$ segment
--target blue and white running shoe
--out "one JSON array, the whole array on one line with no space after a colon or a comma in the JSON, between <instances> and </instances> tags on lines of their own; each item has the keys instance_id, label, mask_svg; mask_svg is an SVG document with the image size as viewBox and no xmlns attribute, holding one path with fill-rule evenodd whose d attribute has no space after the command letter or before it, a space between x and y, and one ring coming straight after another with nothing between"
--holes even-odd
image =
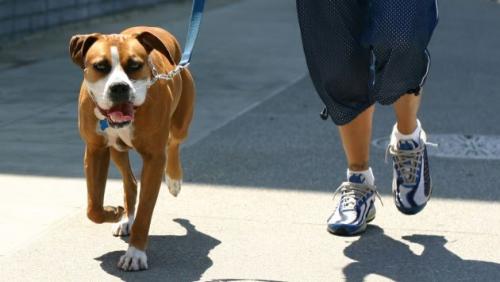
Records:
<instances>
[{"instance_id":1,"label":"blue and white running shoe","mask_svg":"<svg viewBox=\"0 0 500 282\"><path fill-rule=\"evenodd\" d=\"M420 212L426 205L431 196L432 188L428 162L427 149L426 150L427 140L425 132L421 129L419 140L396 140L394 130L391 137L391 141L388 147L387 152L392 155L393 163L393 177L392 190L396 206L400 212L410 215Z\"/></svg>"},{"instance_id":2,"label":"blue and white running shoe","mask_svg":"<svg viewBox=\"0 0 500 282\"><path fill-rule=\"evenodd\" d=\"M358 174L353 174L348 180L340 185L335 192L336 196L339 192L341 195L340 201L334 212L327 221L327 230L332 234L349 236L358 234L365 231L368 222L372 221L375 217L376 212L374 204L376 195L380 198L374 185L367 184L363 176Z\"/></svg>"}]
</instances>

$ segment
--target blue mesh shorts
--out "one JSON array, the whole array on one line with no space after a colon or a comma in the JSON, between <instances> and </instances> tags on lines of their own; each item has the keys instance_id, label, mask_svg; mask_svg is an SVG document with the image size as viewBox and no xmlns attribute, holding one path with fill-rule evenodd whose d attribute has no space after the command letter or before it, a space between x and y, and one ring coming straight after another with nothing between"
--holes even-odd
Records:
<instances>
[{"instance_id":1,"label":"blue mesh shorts","mask_svg":"<svg viewBox=\"0 0 500 282\"><path fill-rule=\"evenodd\" d=\"M427 47L438 20L437 0L297 0L297 8L304 50L310 74L316 89L324 103L332 120L338 125L349 123L359 114L376 102L386 105L394 103L398 98L407 93L419 94L429 71L430 59Z\"/></svg>"}]
</instances>

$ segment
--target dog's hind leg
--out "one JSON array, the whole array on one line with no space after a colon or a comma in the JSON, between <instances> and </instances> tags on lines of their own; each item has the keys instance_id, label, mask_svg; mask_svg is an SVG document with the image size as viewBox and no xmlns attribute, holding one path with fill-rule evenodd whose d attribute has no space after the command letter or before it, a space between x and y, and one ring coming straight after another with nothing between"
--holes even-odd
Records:
<instances>
[{"instance_id":1,"label":"dog's hind leg","mask_svg":"<svg viewBox=\"0 0 500 282\"><path fill-rule=\"evenodd\" d=\"M125 213L120 221L112 226L112 234L115 236L125 236L129 235L132 225L134 221L136 198L137 198L137 182L130 165L129 157L128 152L122 152L115 149L111 147L111 158L122 175L124 188L124 197Z\"/></svg>"},{"instance_id":2,"label":"dog's hind leg","mask_svg":"<svg viewBox=\"0 0 500 282\"><path fill-rule=\"evenodd\" d=\"M168 187L171 194L177 196L180 191L183 174L180 156L180 145L187 137L189 128L193 115L195 93L194 82L188 70L186 69L181 72L183 82L180 100L172 118L171 123L167 154L168 154L167 160L166 177Z\"/></svg>"},{"instance_id":3,"label":"dog's hind leg","mask_svg":"<svg viewBox=\"0 0 500 282\"><path fill-rule=\"evenodd\" d=\"M169 191L173 196L177 196L180 193L183 173L182 171L182 167L180 163L180 142L174 138L170 138L168 149L168 160L166 174L166 180L168 187Z\"/></svg>"},{"instance_id":4,"label":"dog's hind leg","mask_svg":"<svg viewBox=\"0 0 500 282\"><path fill-rule=\"evenodd\" d=\"M106 147L87 145L85 152L84 163L87 185L87 194L88 198L87 215L89 219L96 223L113 222L118 222L122 216L124 211L123 207L117 207L103 206L104 196L110 157L109 147Z\"/></svg>"}]
</instances>

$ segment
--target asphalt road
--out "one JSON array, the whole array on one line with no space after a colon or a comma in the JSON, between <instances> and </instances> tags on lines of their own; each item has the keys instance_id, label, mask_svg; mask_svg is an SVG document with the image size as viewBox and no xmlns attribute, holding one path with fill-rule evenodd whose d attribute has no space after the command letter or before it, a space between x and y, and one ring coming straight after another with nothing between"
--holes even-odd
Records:
<instances>
[{"instance_id":1,"label":"asphalt road","mask_svg":"<svg viewBox=\"0 0 500 282\"><path fill-rule=\"evenodd\" d=\"M432 200L424 212L412 217L399 214L393 205L390 193L391 169L384 161L384 150L372 147L372 165L385 206L377 205L377 218L362 237L335 237L325 232L325 220L334 208L333 191L345 176L345 161L337 131L330 121L324 122L318 118L322 107L309 79L302 52L294 2L289 0L210 1L191 67L198 87L196 113L189 140L183 150L185 185L179 198L174 199L163 188L154 214L148 253L150 269L139 273L125 273L116 269L116 261L126 248L126 241L111 236L110 225L94 225L85 218L85 185L81 163L83 147L76 128L76 102L81 73L67 56L67 43L72 33L117 32L129 26L143 24L164 26L183 41L190 3L176 2L49 31L18 43L4 45L0 51L0 201L0 231L0 281L257 281L496 281L500 274L500 218L500 161L433 157L430 161L435 188ZM433 62L424 97L420 118L428 134L457 134L499 136L500 72L500 5L484 0L440 0L440 23L430 47ZM388 137L395 117L390 107L378 107L375 118L374 139ZM113 169L108 185L106 203L121 204L122 192L117 173ZM140 173L140 161L134 154L134 169Z\"/></svg>"}]
</instances>

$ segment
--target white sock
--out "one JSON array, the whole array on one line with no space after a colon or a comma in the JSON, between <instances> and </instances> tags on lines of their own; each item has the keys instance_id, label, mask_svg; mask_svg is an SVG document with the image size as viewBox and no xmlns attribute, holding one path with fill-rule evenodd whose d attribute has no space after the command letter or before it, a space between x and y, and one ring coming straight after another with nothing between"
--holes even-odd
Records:
<instances>
[{"instance_id":1,"label":"white sock","mask_svg":"<svg viewBox=\"0 0 500 282\"><path fill-rule=\"evenodd\" d=\"M420 137L422 130L421 124L419 120L417 118L417 127L412 134L401 134L397 128L397 123L394 125L392 134L391 135L391 145L393 145L397 144L401 140L413 140L418 143L420 143Z\"/></svg>"},{"instance_id":2,"label":"white sock","mask_svg":"<svg viewBox=\"0 0 500 282\"><path fill-rule=\"evenodd\" d=\"M348 181L354 174L358 175L362 175L360 176L364 177L364 183L371 185L374 185L375 180L371 167L366 170L362 171L353 171L349 169L347 171L347 177Z\"/></svg>"}]
</instances>

